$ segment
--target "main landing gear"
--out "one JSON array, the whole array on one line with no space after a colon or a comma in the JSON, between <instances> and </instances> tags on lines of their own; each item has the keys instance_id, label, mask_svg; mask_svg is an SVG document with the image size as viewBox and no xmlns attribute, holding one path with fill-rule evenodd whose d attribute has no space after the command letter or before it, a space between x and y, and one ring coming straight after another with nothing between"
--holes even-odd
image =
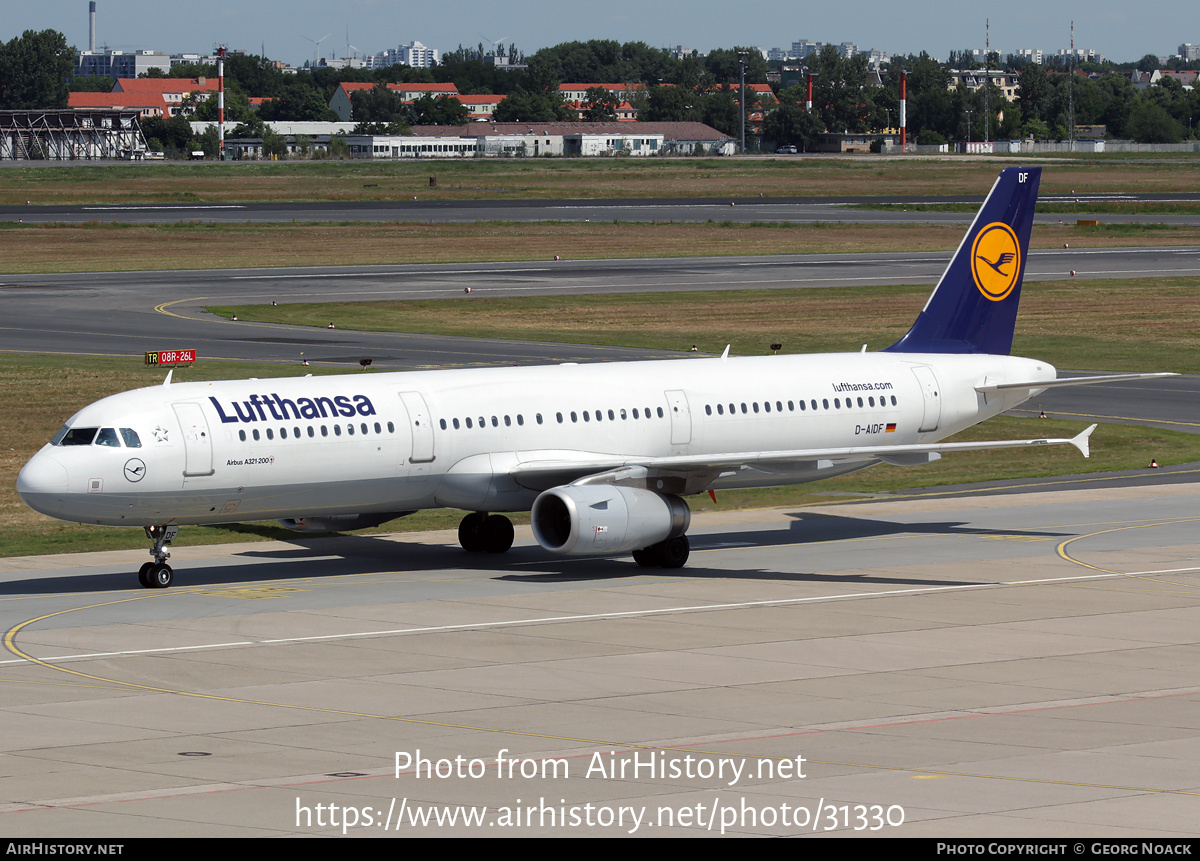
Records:
<instances>
[{"instance_id":1,"label":"main landing gear","mask_svg":"<svg viewBox=\"0 0 1200 861\"><path fill-rule=\"evenodd\" d=\"M497 554L504 553L511 548L514 538L514 529L510 520L503 515L475 512L465 516L460 523L458 534L460 545L469 553L485 552Z\"/></svg>"},{"instance_id":2,"label":"main landing gear","mask_svg":"<svg viewBox=\"0 0 1200 861\"><path fill-rule=\"evenodd\" d=\"M166 562L170 555L165 549L166 545L170 544L178 534L178 526L168 525L164 526L145 526L146 536L155 543L151 553L155 561L145 563L139 570L138 577L140 584L147 588L167 588L173 583L173 570Z\"/></svg>"},{"instance_id":3,"label":"main landing gear","mask_svg":"<svg viewBox=\"0 0 1200 861\"><path fill-rule=\"evenodd\" d=\"M683 568L690 554L690 544L686 535L680 535L663 541L643 549L633 551L632 556L640 567L653 567L658 566L669 569Z\"/></svg>"}]
</instances>

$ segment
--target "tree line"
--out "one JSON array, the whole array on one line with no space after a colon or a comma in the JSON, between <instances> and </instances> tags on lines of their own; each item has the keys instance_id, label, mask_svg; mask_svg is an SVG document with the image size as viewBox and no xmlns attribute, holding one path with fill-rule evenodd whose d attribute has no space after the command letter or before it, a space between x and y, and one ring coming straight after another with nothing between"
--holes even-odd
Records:
<instances>
[{"instance_id":1,"label":"tree line","mask_svg":"<svg viewBox=\"0 0 1200 861\"><path fill-rule=\"evenodd\" d=\"M489 93L506 96L492 116L497 121L562 121L579 119L575 109L565 104L557 88L563 81L628 85L629 100L640 119L650 121L699 121L736 136L742 112L763 111L761 137L779 144L811 145L821 132L873 132L898 125L900 71L908 72L907 127L911 139L928 144L960 139L1033 137L1064 139L1069 136L1071 101L1076 126L1104 125L1110 137L1169 143L1200 135L1200 92L1167 77L1150 87L1136 88L1128 73L1174 66L1150 55L1130 65L1081 63L1069 72L1057 56L1040 65L1010 56L1003 67L1020 75L1016 98L1009 100L992 84L985 109L984 89L950 88L950 68L983 68L969 52L953 52L948 64L923 53L896 57L878 73L869 68L865 55L842 57L832 45L804 61L814 76L814 110L806 111L804 84L776 90L776 100L759 105L751 97L739 111L740 54L745 56L745 82L765 84L770 66L756 49L739 47L680 57L640 42L595 40L563 43L526 56L510 45L506 57L527 67L516 72L491 63L483 45L448 52L434 69L395 66L373 70L320 67L288 74L265 57L235 53L225 59L227 121L256 137L268 120L323 121L337 119L327 104L341 82L364 82L378 85L354 96L354 120L369 129L465 123L468 113L458 100L427 97L407 105L383 86L389 83L453 83L461 94ZM0 108L65 108L69 90L112 89L110 78L72 77L76 52L56 30L28 31L0 46ZM611 92L598 87L587 92L588 120L614 119L620 103ZM186 121L176 118L145 122L147 134L170 146L184 140ZM168 74L173 77L215 77L215 64L175 65ZM206 96L193 104L196 119L216 119L216 98ZM255 111L250 108L250 95L269 98ZM990 66L1000 68L1000 57L992 56Z\"/></svg>"}]
</instances>

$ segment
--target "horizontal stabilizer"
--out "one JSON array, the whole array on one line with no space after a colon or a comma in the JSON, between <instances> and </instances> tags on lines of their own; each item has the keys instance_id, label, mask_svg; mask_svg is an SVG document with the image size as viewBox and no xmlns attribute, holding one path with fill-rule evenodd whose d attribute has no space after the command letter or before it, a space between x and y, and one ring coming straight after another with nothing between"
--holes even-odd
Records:
<instances>
[{"instance_id":1,"label":"horizontal stabilizer","mask_svg":"<svg viewBox=\"0 0 1200 861\"><path fill-rule=\"evenodd\" d=\"M977 386L975 391L986 394L1009 390L1022 390L1043 389L1068 386L1112 383L1151 379L1164 377L1177 376L1176 373L1164 372L1160 373L1151 373L1106 375L1066 378L1046 381L1005 383Z\"/></svg>"}]
</instances>

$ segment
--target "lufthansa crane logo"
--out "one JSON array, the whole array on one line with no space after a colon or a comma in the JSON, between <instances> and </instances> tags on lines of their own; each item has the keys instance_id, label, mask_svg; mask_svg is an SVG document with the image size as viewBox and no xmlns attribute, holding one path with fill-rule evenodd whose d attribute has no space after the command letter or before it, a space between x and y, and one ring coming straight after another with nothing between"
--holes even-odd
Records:
<instances>
[{"instance_id":1,"label":"lufthansa crane logo","mask_svg":"<svg viewBox=\"0 0 1200 861\"><path fill-rule=\"evenodd\" d=\"M1005 223L993 222L980 230L973 243L971 254L971 270L975 283L982 294L991 301L1001 301L1009 295L1016 284L1022 266L1020 246L1015 232Z\"/></svg>"},{"instance_id":2,"label":"lufthansa crane logo","mask_svg":"<svg viewBox=\"0 0 1200 861\"><path fill-rule=\"evenodd\" d=\"M145 476L146 468L145 462L138 458L132 458L125 463L124 470L124 474L127 480L131 482L138 482Z\"/></svg>"}]
</instances>

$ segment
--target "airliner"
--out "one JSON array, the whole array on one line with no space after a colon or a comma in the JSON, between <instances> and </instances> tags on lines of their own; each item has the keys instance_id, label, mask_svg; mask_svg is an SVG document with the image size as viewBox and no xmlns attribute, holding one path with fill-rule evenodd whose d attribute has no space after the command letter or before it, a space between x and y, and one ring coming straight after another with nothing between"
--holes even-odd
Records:
<instances>
[{"instance_id":1,"label":"airliner","mask_svg":"<svg viewBox=\"0 0 1200 861\"><path fill-rule=\"evenodd\" d=\"M464 551L503 554L513 543L513 525L503 512L530 511L534 536L543 549L564 556L632 555L639 566L682 567L689 556L687 496L727 489L797 484L849 473L875 464L920 465L957 451L1071 444L1087 458L1092 425L1071 439L1044 438L977 442L940 441L1055 386L1130 380L1162 375L1131 374L1062 379L1045 361L1009 356L1040 177L1040 167L1003 169L915 324L897 343L879 352L749 357L714 358L206 382L166 383L105 398L79 411L25 466L17 479L20 497L35 511L70 522L143 528L153 548L138 577L145 588L167 588L174 579L167 549L182 526L276 519L302 533L371 527L422 509L445 507L467 510L457 533Z\"/></svg>"}]
</instances>

